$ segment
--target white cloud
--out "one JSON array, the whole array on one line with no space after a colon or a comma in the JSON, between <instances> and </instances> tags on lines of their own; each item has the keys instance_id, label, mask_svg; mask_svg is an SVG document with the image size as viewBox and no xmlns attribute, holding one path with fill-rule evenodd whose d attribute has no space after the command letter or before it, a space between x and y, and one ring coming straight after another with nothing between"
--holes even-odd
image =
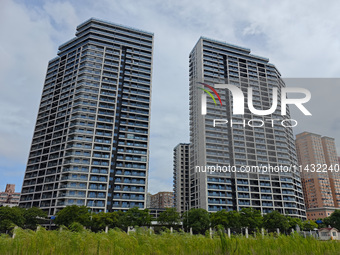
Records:
<instances>
[{"instance_id":1,"label":"white cloud","mask_svg":"<svg viewBox=\"0 0 340 255\"><path fill-rule=\"evenodd\" d=\"M28 149L34 125L48 58L54 53L53 44L48 34L53 33L53 28L47 23L45 19L32 10L27 10L25 7L10 1L5 1L1 9L0 22L0 34L1 32L0 49L3 54L0 59L0 84L1 88L0 99L0 119L1 123L0 128L0 139L1 143L0 152L1 156L5 156L16 160L21 163L26 162L26 158L28 154Z\"/></svg>"},{"instance_id":2,"label":"white cloud","mask_svg":"<svg viewBox=\"0 0 340 255\"><path fill-rule=\"evenodd\" d=\"M63 32L64 29L68 30L74 29L74 24L77 24L84 21L79 20L77 16L76 11L72 4L69 2L56 2L52 1L54 2L45 2L43 8L45 12L49 17L52 22L54 22L55 26L60 28Z\"/></svg>"}]
</instances>

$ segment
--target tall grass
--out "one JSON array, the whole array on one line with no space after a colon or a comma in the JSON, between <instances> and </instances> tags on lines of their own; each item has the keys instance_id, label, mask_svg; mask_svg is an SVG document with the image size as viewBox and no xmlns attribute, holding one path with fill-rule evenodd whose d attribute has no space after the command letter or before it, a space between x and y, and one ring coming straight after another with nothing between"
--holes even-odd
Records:
<instances>
[{"instance_id":1,"label":"tall grass","mask_svg":"<svg viewBox=\"0 0 340 255\"><path fill-rule=\"evenodd\" d=\"M229 238L222 232L211 239L201 235L192 236L188 234L178 233L163 233L159 235L151 234L140 229L135 232L128 235L124 232L117 230L111 230L107 233L96 233L86 230L79 232L72 232L67 230L59 231L47 231L42 228L36 231L17 229L15 238L14 239L7 235L0 235L0 255L14 254L104 254L194 254L262 254L266 255L281 254L314 254L331 255L340 254L340 242L336 241L319 241L312 238L304 238L298 235L286 236L282 235L277 237L271 236L262 236L246 238L242 236L236 236Z\"/></svg>"}]
</instances>

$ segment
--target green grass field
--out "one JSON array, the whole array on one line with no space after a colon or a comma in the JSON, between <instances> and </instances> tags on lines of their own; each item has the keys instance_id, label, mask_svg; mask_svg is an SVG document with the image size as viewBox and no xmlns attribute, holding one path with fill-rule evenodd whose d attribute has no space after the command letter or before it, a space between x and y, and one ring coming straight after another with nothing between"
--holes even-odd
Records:
<instances>
[{"instance_id":1,"label":"green grass field","mask_svg":"<svg viewBox=\"0 0 340 255\"><path fill-rule=\"evenodd\" d=\"M141 230L128 235L124 232L114 230L110 230L109 233L96 233L89 231L77 232L65 231L48 231L41 229L36 232L28 230L17 229L15 238L14 239L7 235L0 235L0 255L11 254L99 254L172 254L262 254L266 254L270 255L277 254L311 254L333 255L340 254L340 242L336 241L319 241L312 238L303 238L298 235L288 236L283 235L278 237L269 236L253 238L253 237L246 238L241 236L229 238L228 237L216 235L213 239L200 235L196 235L192 236L188 234L178 233L171 234L165 233L157 235L148 233Z\"/></svg>"}]
</instances>

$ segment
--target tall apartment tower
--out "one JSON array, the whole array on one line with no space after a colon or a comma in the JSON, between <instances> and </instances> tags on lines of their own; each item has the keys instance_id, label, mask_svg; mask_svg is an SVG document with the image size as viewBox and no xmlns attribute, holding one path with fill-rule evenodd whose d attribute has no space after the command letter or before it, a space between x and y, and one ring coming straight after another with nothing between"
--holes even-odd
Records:
<instances>
[{"instance_id":1,"label":"tall apartment tower","mask_svg":"<svg viewBox=\"0 0 340 255\"><path fill-rule=\"evenodd\" d=\"M173 153L173 180L174 202L174 206L178 212L182 213L188 210L189 206L189 166L190 168L189 160L190 144L186 143L180 143L174 148Z\"/></svg>"},{"instance_id":2,"label":"tall apartment tower","mask_svg":"<svg viewBox=\"0 0 340 255\"><path fill-rule=\"evenodd\" d=\"M296 135L296 145L299 164L302 170L302 181L308 218L312 219L317 218L322 218L328 216L325 211L340 207L340 174L338 158L334 139L329 137L323 137L317 134L306 132Z\"/></svg>"},{"instance_id":3,"label":"tall apartment tower","mask_svg":"<svg viewBox=\"0 0 340 255\"><path fill-rule=\"evenodd\" d=\"M49 61L33 138L22 188L20 207L40 207L52 215L67 205L84 205L92 208L93 212L120 210L126 210L133 207L145 208L148 174L149 135L153 38L153 34L136 29L91 18L77 27L76 37L60 46L57 57Z\"/></svg>"},{"instance_id":4,"label":"tall apartment tower","mask_svg":"<svg viewBox=\"0 0 340 255\"><path fill-rule=\"evenodd\" d=\"M280 109L280 89L285 86L276 67L266 58L252 55L249 49L201 37L189 55L190 109L190 208L202 208L212 212L222 210L239 210L246 207L251 207L265 213L275 210L294 217L305 218L305 212L301 181L299 173L279 171L275 172L260 172L254 171L240 172L242 166L286 166L297 164L297 159L292 128L282 126L280 120L273 124L265 119L283 119ZM253 93L253 107L259 110L266 110L272 107L272 88L278 88L278 106L274 113L264 116L252 114L246 106L244 115L232 115L232 109L233 96L228 89L215 89L221 99L221 105L216 97L216 104L210 96L206 96L206 115L202 114L203 89L210 91L213 97L213 91L201 84L202 82L214 88L214 84L227 84L234 85L243 91L247 103L247 89L251 86ZM225 172L203 172L205 167L218 167L216 165L235 168ZM213 126L213 119L228 119L228 124ZM284 119L290 119L289 108ZM255 120L249 125L249 120ZM231 127L230 121L235 122ZM262 127L260 121L265 122Z\"/></svg>"}]
</instances>

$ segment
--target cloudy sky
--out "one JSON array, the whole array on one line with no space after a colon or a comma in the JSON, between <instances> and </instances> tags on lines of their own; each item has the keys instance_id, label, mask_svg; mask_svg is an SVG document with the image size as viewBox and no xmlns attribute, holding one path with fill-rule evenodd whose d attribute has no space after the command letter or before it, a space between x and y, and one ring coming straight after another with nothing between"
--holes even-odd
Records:
<instances>
[{"instance_id":1,"label":"cloudy sky","mask_svg":"<svg viewBox=\"0 0 340 255\"><path fill-rule=\"evenodd\" d=\"M76 26L91 17L97 18L154 32L155 36L153 81L149 191L153 193L163 190L172 190L172 150L179 142L189 142L188 111L188 55L200 36L204 36L250 48L254 54L266 57L278 67L283 77L296 78L333 78L340 77L340 38L339 34L340 14L340 2L328 0L326 4L319 1L308 0L296 1L257 1L249 0L237 1L169 0L131 1L106 0L52 1L24 1L0 0L0 190L4 189L6 183L15 183L20 191L37 113L48 60L56 56L58 46L74 36ZM310 131L336 138L338 153L340 155L340 85L338 80L304 80L301 85L311 90L312 99L306 106L314 116L303 118L294 132ZM292 109L293 116L302 117Z\"/></svg>"}]
</instances>

